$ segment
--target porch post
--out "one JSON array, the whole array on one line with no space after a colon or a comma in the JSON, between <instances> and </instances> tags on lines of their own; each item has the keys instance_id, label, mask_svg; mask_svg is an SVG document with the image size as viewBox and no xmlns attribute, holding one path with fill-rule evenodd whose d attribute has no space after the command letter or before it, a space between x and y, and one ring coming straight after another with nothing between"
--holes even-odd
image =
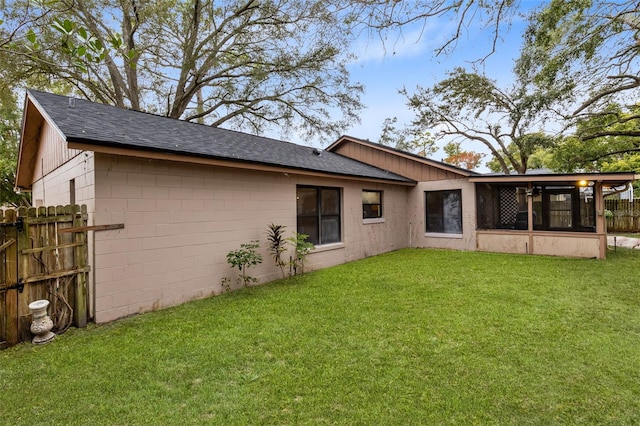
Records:
<instances>
[{"instance_id":1,"label":"porch post","mask_svg":"<svg viewBox=\"0 0 640 426\"><path fill-rule=\"evenodd\" d=\"M596 181L594 185L595 218L596 232L600 241L599 259L603 259L606 258L607 243L606 232L606 224L604 204L603 186L601 181Z\"/></svg>"},{"instance_id":2,"label":"porch post","mask_svg":"<svg viewBox=\"0 0 640 426\"><path fill-rule=\"evenodd\" d=\"M528 254L533 254L534 250L533 249L533 183L528 181L527 192L527 197L528 227Z\"/></svg>"}]
</instances>

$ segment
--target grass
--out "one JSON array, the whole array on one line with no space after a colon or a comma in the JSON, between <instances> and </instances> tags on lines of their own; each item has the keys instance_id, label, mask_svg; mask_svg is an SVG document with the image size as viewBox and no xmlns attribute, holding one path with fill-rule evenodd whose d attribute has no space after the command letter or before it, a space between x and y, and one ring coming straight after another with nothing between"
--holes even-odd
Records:
<instances>
[{"instance_id":1,"label":"grass","mask_svg":"<svg viewBox=\"0 0 640 426\"><path fill-rule=\"evenodd\" d=\"M497 254L408 249L308 274L300 279L278 282L82 330L71 330L46 346L36 347L26 343L0 352L0 417L5 424L399 424L633 424L640 417L640 253L624 250L611 253L606 261Z\"/></svg>"}]
</instances>

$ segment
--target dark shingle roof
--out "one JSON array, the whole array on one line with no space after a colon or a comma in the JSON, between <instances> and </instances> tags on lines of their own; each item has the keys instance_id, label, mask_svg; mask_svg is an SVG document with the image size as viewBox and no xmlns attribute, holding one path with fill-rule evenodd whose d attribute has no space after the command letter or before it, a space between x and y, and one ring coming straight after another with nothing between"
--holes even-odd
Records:
<instances>
[{"instance_id":1,"label":"dark shingle roof","mask_svg":"<svg viewBox=\"0 0 640 426\"><path fill-rule=\"evenodd\" d=\"M410 179L328 151L320 151L320 155L314 155L314 148L273 139L179 120L78 99L38 91L30 90L28 95L45 111L69 142L78 142L96 145L179 154L183 155L245 162L356 177L380 179L399 182L414 182Z\"/></svg>"}]
</instances>

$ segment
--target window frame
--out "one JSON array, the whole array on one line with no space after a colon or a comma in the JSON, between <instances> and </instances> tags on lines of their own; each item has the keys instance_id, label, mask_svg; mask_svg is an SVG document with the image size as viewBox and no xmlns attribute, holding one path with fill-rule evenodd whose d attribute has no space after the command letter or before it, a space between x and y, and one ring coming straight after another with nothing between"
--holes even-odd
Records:
<instances>
[{"instance_id":1,"label":"window frame","mask_svg":"<svg viewBox=\"0 0 640 426\"><path fill-rule=\"evenodd\" d=\"M580 193L580 187L576 186L560 186L548 185L542 187L541 195L542 211L542 224L538 226L534 225L534 230L565 232L595 232L595 202L591 203L591 211L586 213L593 219L593 225L584 224L582 219L583 198ZM571 197L570 205L570 209L564 211L570 212L570 225L566 227L558 226L552 226L552 222L551 215L553 211L551 207L551 195L567 195Z\"/></svg>"},{"instance_id":2,"label":"window frame","mask_svg":"<svg viewBox=\"0 0 640 426\"><path fill-rule=\"evenodd\" d=\"M363 216L363 220L373 220L380 219L384 218L383 206L384 200L383 195L383 191L381 190L362 189L362 202ZM379 197L379 203L365 203L364 197L365 193L377 193ZM375 216L368 216L367 213L366 206L378 206L377 211L379 213Z\"/></svg>"},{"instance_id":3,"label":"window frame","mask_svg":"<svg viewBox=\"0 0 640 426\"><path fill-rule=\"evenodd\" d=\"M531 182L531 189L526 189L526 201L532 203L533 217L533 222L532 230L537 231L560 232L581 232L590 233L595 232L596 217L595 212L595 201L585 204L585 197L580 187L567 182L545 183ZM528 230L528 216L520 222L518 218L519 213L527 214L528 209L527 205L521 205L519 189L523 188L522 183L512 184L476 184L476 230L509 230L524 231ZM514 199L518 205L515 224L501 222L503 205L500 196L501 188L515 188L517 195ZM570 207L557 210L563 211L568 226L557 226L557 223L553 223L552 197L564 194L571 198L569 202Z\"/></svg>"},{"instance_id":4,"label":"window frame","mask_svg":"<svg viewBox=\"0 0 640 426\"><path fill-rule=\"evenodd\" d=\"M342 243L342 188L338 187L319 186L309 185L296 185L296 197L298 201L300 200L300 190L311 189L315 191L315 202L313 211L309 212L301 212L299 202L296 209L296 223L297 231L309 235L308 241L317 246L331 244ZM337 197L337 206L334 206L336 211L326 211L330 206L323 204L324 196L329 195L334 192ZM329 226L332 221L337 225L337 240L326 235L328 229L324 227ZM309 227L309 221L314 222L314 235L304 231L304 226ZM301 219L308 222L305 226L301 224ZM332 220L331 222L326 219Z\"/></svg>"},{"instance_id":5,"label":"window frame","mask_svg":"<svg viewBox=\"0 0 640 426\"><path fill-rule=\"evenodd\" d=\"M424 191L424 209L425 231L426 234L433 234L441 236L446 236L448 235L459 238L463 235L464 229L463 222L462 189L458 188L457 189L437 190L430 190ZM430 229L429 224L430 224L429 215L429 194L437 194L457 194L458 199L457 218L458 223L457 230L451 231L446 229L446 224L444 206L444 197L440 198L442 199L439 209L441 210L442 220L442 230Z\"/></svg>"}]
</instances>

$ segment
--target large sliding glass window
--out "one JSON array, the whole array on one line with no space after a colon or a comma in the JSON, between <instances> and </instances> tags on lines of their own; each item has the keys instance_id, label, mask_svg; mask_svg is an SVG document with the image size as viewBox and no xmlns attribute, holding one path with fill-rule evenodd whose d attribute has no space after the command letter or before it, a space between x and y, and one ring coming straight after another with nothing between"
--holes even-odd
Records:
<instances>
[{"instance_id":1,"label":"large sliding glass window","mask_svg":"<svg viewBox=\"0 0 640 426\"><path fill-rule=\"evenodd\" d=\"M462 213L461 190L447 190L445 191L431 191L425 192L426 230L429 233L437 233L462 234Z\"/></svg>"},{"instance_id":2,"label":"large sliding glass window","mask_svg":"<svg viewBox=\"0 0 640 426\"><path fill-rule=\"evenodd\" d=\"M297 191L297 232L309 235L308 241L316 245L335 243L341 241L341 192L339 188L298 186Z\"/></svg>"},{"instance_id":3,"label":"large sliding glass window","mask_svg":"<svg viewBox=\"0 0 640 426\"><path fill-rule=\"evenodd\" d=\"M531 189L514 185L477 184L476 189L477 211L477 229L505 229L528 230L528 212L527 199L531 198L533 213L533 230L595 232L595 204L593 198L593 188L589 187L584 188L570 185L540 185L534 184Z\"/></svg>"}]
</instances>

